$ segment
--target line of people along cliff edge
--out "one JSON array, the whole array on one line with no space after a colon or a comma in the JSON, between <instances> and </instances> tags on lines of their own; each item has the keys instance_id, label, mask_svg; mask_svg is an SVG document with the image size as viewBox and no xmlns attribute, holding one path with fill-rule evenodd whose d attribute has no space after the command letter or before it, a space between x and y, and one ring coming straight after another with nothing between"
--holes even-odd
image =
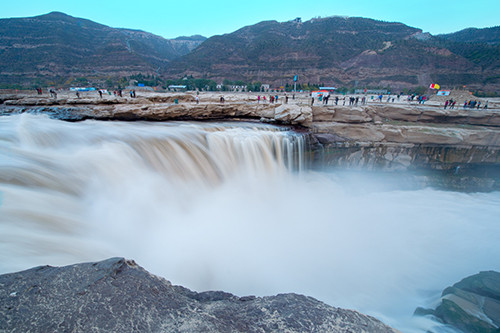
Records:
<instances>
[{"instance_id":1,"label":"line of people along cliff edge","mask_svg":"<svg viewBox=\"0 0 500 333\"><path fill-rule=\"evenodd\" d=\"M358 96L344 96L343 97L335 96L331 105L347 105L351 106L366 105L369 99L365 94L361 98ZM268 100L265 95L257 95L256 99L258 103L264 103L268 102L271 104L279 103L281 99L287 105L290 97L286 93L281 97L277 94L270 95ZM479 100L464 100L463 109L488 109L489 100L483 103ZM402 94L392 95L387 95L385 99L383 94L376 96L371 95L370 98L372 102L377 101L381 103L385 101L387 103L398 101L399 103ZM415 102L419 104L424 104L429 98L425 95L420 95L412 94L407 96L408 103ZM321 94L317 96L317 100L324 105L328 105L331 95L329 94ZM444 101L444 109L455 109L457 101L452 99ZM52 98L57 98L57 90L53 88L49 88L48 91ZM113 90L112 94L116 97L123 97L122 89ZM111 92L101 89L96 90L101 98L103 98L103 93L107 93L111 96ZM315 104L316 100L312 93L309 93L311 107ZM130 90L130 98L136 98L137 96L135 90ZM38 95L43 94L42 88L35 88ZM77 89L75 93L77 98L80 98L80 93ZM224 104L225 100L221 95L220 102ZM200 101L197 94L196 98L196 102L198 105ZM296 98L295 93L292 94L292 100Z\"/></svg>"}]
</instances>

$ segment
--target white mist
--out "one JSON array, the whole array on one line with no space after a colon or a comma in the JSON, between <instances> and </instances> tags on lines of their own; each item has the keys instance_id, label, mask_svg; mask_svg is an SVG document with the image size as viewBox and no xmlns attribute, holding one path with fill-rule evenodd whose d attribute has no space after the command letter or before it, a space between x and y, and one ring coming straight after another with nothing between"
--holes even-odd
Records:
<instances>
[{"instance_id":1,"label":"white mist","mask_svg":"<svg viewBox=\"0 0 500 333\"><path fill-rule=\"evenodd\" d=\"M251 125L239 125L245 128L224 128L220 125L101 122L66 123L39 116L0 117L0 271L4 273L44 264L61 265L121 256L133 259L150 271L196 291L222 290L241 295L269 295L285 292L307 294L334 306L355 309L374 316L405 332L424 331L435 323L411 316L416 306L430 306L444 287L482 270L500 270L499 223L500 193L459 193L426 189L401 190L408 187L371 174L304 171L298 174L287 171L286 164L298 164L291 155L281 158L280 151L293 150L286 133L273 131L268 127L253 130Z\"/></svg>"}]
</instances>

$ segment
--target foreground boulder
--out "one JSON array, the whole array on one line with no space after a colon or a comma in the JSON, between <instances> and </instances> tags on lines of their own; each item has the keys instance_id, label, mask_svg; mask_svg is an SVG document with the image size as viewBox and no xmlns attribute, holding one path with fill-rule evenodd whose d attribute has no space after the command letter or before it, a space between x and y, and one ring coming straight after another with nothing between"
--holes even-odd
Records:
<instances>
[{"instance_id":1,"label":"foreground boulder","mask_svg":"<svg viewBox=\"0 0 500 333\"><path fill-rule=\"evenodd\" d=\"M172 285L169 281L150 274L134 262L120 258L113 258L101 262L79 264L63 267L43 266L20 272L0 276L0 331L39 332L212 332L397 332L376 319L354 311L335 308L309 297L295 294L284 294L268 297L238 297L228 293L217 291L198 293L179 286Z\"/></svg>"},{"instance_id":2,"label":"foreground boulder","mask_svg":"<svg viewBox=\"0 0 500 333\"><path fill-rule=\"evenodd\" d=\"M466 278L443 291L441 299L441 303L435 310L418 308L415 312L416 315L433 315L445 324L449 324L465 332L480 333L496 333L500 332L500 273L493 271L486 271Z\"/></svg>"}]
</instances>

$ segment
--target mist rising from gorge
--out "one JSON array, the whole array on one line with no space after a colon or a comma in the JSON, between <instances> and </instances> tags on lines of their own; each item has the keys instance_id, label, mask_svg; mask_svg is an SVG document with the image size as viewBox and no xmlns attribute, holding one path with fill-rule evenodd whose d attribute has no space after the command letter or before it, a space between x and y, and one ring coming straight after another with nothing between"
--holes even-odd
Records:
<instances>
[{"instance_id":1,"label":"mist rising from gorge","mask_svg":"<svg viewBox=\"0 0 500 333\"><path fill-rule=\"evenodd\" d=\"M0 233L0 269L2 273L44 264L61 265L121 256L133 259L149 271L196 291L222 290L242 296L293 292L312 296L333 306L354 309L372 315L405 332L428 328L429 322L411 319L416 306L429 305L442 289L466 276L482 270L500 270L497 221L500 210L500 193L463 193L408 186L398 178L361 172L315 171L290 172L287 158L276 157L295 144L285 142L288 134L271 128L240 128L179 123L172 125L144 123L96 122L65 123L40 116L21 115L0 118L0 190L2 195Z\"/></svg>"}]
</instances>

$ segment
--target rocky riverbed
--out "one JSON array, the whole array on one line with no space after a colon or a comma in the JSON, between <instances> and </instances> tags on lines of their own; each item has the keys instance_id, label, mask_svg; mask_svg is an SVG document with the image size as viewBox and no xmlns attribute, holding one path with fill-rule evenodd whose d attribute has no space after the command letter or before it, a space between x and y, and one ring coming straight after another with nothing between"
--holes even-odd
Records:
<instances>
[{"instance_id":1,"label":"rocky riverbed","mask_svg":"<svg viewBox=\"0 0 500 333\"><path fill-rule=\"evenodd\" d=\"M101 99L96 92L85 92L78 98L71 92L62 92L55 98L27 93L0 94L0 114L5 115L25 112L44 113L56 118L73 121L88 119L111 120L138 120L159 121L182 120L212 121L219 120L248 120L295 126L309 135L309 157L314 167L343 167L390 171L414 171L425 173L427 177L441 180L441 186L464 190L500 190L500 100L484 100L482 105L488 104L488 109L469 109L458 105L453 109L444 109L444 99L453 98L460 104L462 99L473 96L465 94L442 97L434 96L424 104L409 102L405 95L393 102L378 102L370 97L366 104L354 106L344 105L343 95L337 105L331 99L328 105L315 103L305 94L289 95L287 102L284 95L280 96L277 103L269 103L263 100L257 101L257 93L247 93L165 93L137 92L137 98L104 95Z\"/></svg>"}]
</instances>

